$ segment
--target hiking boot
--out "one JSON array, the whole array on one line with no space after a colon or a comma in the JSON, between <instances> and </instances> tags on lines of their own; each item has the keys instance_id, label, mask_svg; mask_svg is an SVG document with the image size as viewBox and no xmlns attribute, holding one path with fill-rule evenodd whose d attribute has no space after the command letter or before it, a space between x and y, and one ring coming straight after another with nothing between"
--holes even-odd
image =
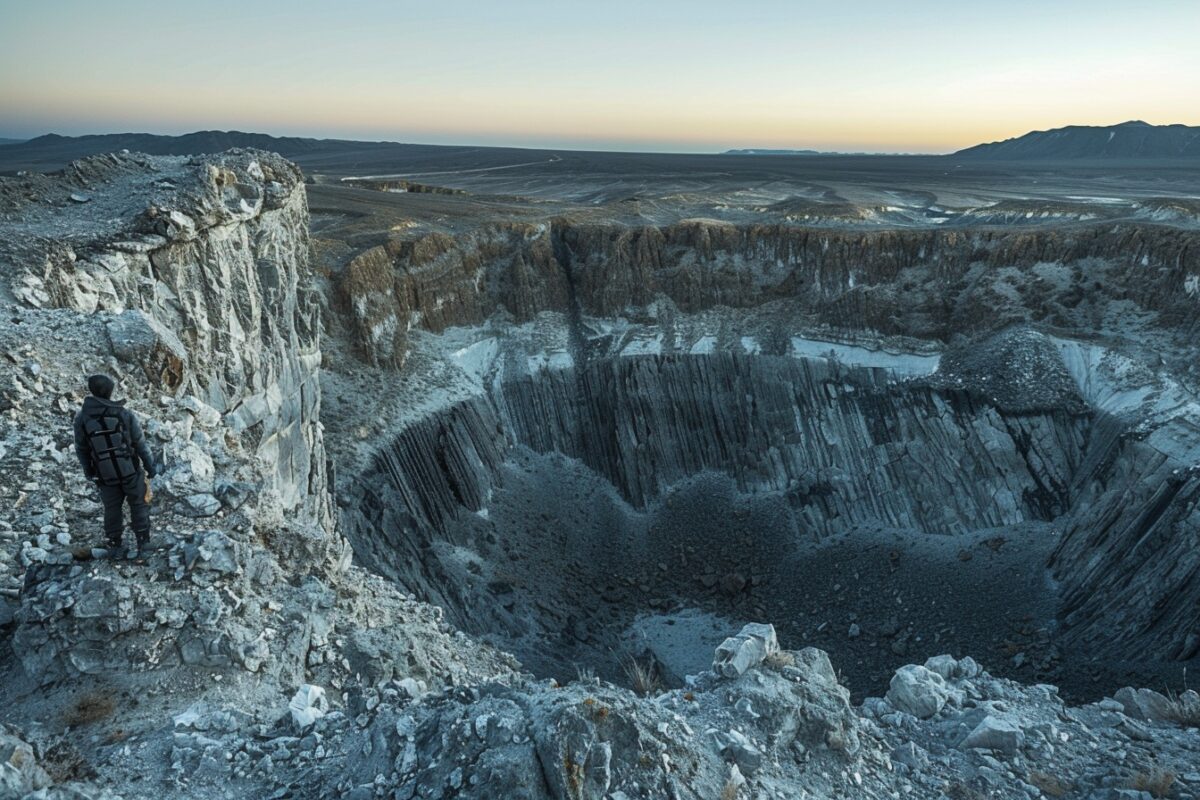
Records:
<instances>
[{"instance_id":1,"label":"hiking boot","mask_svg":"<svg viewBox=\"0 0 1200 800\"><path fill-rule=\"evenodd\" d=\"M148 555L150 550L148 542L143 541L137 543L136 546L130 548L128 556L129 560L141 562L145 560Z\"/></svg>"},{"instance_id":2,"label":"hiking boot","mask_svg":"<svg viewBox=\"0 0 1200 800\"><path fill-rule=\"evenodd\" d=\"M119 543L109 543L106 547L106 558L113 560L121 560L127 557L126 549Z\"/></svg>"}]
</instances>

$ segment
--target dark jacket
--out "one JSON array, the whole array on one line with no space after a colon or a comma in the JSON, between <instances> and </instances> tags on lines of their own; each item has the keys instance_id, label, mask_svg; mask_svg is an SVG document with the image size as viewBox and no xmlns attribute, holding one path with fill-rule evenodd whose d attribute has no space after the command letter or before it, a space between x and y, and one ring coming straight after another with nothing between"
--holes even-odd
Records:
<instances>
[{"instance_id":1,"label":"dark jacket","mask_svg":"<svg viewBox=\"0 0 1200 800\"><path fill-rule=\"evenodd\" d=\"M140 465L148 477L153 478L157 473L156 463L146 443L145 437L136 415L124 407L122 402L103 399L94 395L89 395L84 401L81 410L75 417L74 426L75 449L86 477L92 480L95 476L95 467L92 460L89 442L83 427L86 419L102 413L115 414L119 417L128 435L135 463Z\"/></svg>"}]
</instances>

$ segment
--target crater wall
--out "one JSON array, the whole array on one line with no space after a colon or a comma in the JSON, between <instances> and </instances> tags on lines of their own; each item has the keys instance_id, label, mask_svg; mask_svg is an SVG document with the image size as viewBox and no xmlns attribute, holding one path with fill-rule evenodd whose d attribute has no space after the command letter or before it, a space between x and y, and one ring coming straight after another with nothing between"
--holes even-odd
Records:
<instances>
[{"instance_id":1,"label":"crater wall","mask_svg":"<svg viewBox=\"0 0 1200 800\"><path fill-rule=\"evenodd\" d=\"M702 220L659 226L583 223L560 217L541 224L506 223L455 236L438 233L365 251L343 273L340 292L359 352L375 363L402 364L409 330L478 324L501 309L520 323L548 310L595 316L636 315L664 297L685 314L718 307L749 308L784 300L792 317L839 330L863 330L945 341L1015 323L1036 322L1079 332L1121 323L1105 314L1122 303L1148 314L1160 329L1193 336L1200 328L1200 235L1195 230L1144 223L1103 223L1068 225L1047 230L1012 228L861 230L777 225L734 225Z\"/></svg>"}]
</instances>

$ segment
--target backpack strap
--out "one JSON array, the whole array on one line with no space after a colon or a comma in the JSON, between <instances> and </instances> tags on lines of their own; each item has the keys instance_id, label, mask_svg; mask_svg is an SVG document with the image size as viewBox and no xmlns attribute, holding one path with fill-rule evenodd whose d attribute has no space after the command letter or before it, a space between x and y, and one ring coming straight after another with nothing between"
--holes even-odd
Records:
<instances>
[{"instance_id":1,"label":"backpack strap","mask_svg":"<svg viewBox=\"0 0 1200 800\"><path fill-rule=\"evenodd\" d=\"M120 415L103 413L88 418L84 423L84 428L87 438L94 468L101 483L113 485L137 474L137 468Z\"/></svg>"}]
</instances>

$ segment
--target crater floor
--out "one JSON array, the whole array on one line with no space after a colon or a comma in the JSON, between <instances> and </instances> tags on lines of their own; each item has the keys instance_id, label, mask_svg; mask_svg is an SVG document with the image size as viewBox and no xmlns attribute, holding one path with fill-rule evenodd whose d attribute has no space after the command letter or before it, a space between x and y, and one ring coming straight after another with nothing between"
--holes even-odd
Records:
<instances>
[{"instance_id":1,"label":"crater floor","mask_svg":"<svg viewBox=\"0 0 1200 800\"><path fill-rule=\"evenodd\" d=\"M699 671L723 632L755 619L773 622L784 645L815 644L830 652L855 697L881 694L897 665L947 652L980 654L1001 676L1057 684L1070 699L1091 700L1130 684L1180 679L1171 660L1122 659L1063 633L1064 591L1050 564L1081 512L1076 500L1106 490L1093 465L1114 458L1109 414L1090 406L1052 339L1018 330L939 358L833 348L797 338L788 357L736 353L634 354L596 358L580 368L569 358L531 358L512 342L453 348L453 357L480 392L413 418L342 495L343 517L359 556L405 588L443 607L456 626L517 656L533 673L566 681L592 672L617 683L630 681L630 663L650 665L667 686Z\"/></svg>"}]
</instances>

